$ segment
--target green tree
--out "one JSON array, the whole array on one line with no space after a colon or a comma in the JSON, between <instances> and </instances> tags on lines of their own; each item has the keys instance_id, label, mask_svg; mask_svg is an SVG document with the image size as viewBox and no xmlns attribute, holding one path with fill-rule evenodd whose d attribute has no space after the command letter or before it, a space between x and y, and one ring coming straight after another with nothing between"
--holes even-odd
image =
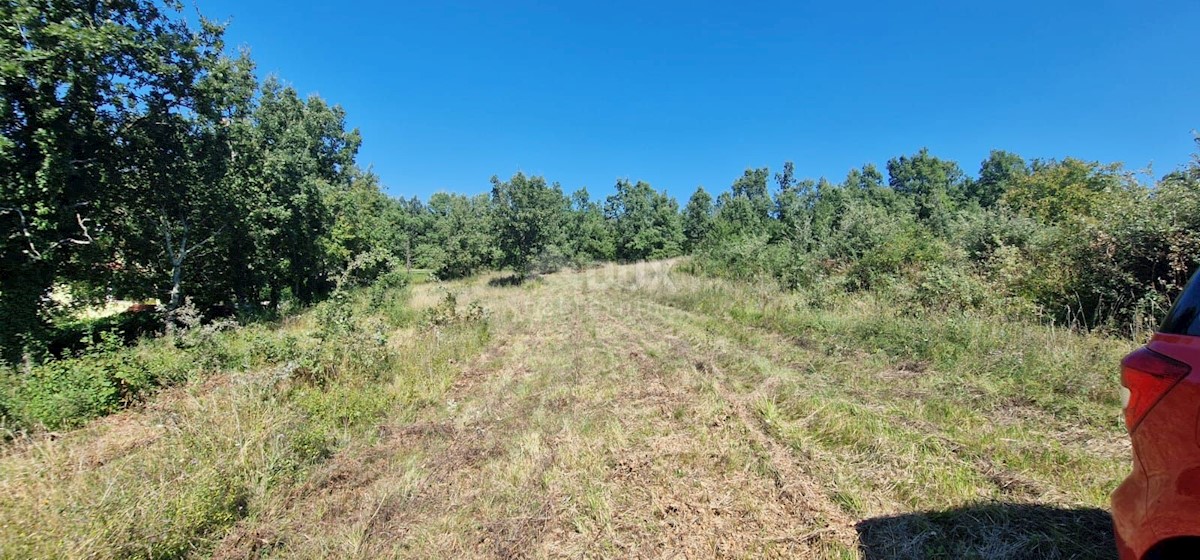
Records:
<instances>
[{"instance_id":1,"label":"green tree","mask_svg":"<svg viewBox=\"0 0 1200 560\"><path fill-rule=\"evenodd\" d=\"M649 184L641 181L634 184L622 179L616 186L616 193L606 199L605 210L606 218L613 224L616 238L616 258L623 261L633 261L665 258L681 254L685 239L677 202L664 192L655 192Z\"/></svg>"},{"instance_id":2,"label":"green tree","mask_svg":"<svg viewBox=\"0 0 1200 560\"><path fill-rule=\"evenodd\" d=\"M436 245L431 233L434 228L434 216L420 199L414 196L408 199L401 197L396 200L398 208L397 222L394 227L399 229L401 240L404 244L404 255L406 266L421 268L432 268L436 265L432 257L436 250Z\"/></svg>"},{"instance_id":3,"label":"green tree","mask_svg":"<svg viewBox=\"0 0 1200 560\"><path fill-rule=\"evenodd\" d=\"M541 176L527 177L518 171L509 181L500 181L496 176L492 177L491 201L493 212L492 225L495 229L495 238L500 257L499 266L511 267L520 278L528 274L532 260L560 238L566 205L566 201L558 184L550 185Z\"/></svg>"},{"instance_id":4,"label":"green tree","mask_svg":"<svg viewBox=\"0 0 1200 560\"><path fill-rule=\"evenodd\" d=\"M1016 154L1000 150L992 150L987 158L981 164L978 179L970 183L967 194L968 199L972 199L978 202L981 207L986 208L995 207L1008 189L1018 180L1028 174L1028 169L1024 160Z\"/></svg>"},{"instance_id":5,"label":"green tree","mask_svg":"<svg viewBox=\"0 0 1200 560\"><path fill-rule=\"evenodd\" d=\"M816 183L810 179L799 180L795 178L794 164L788 161L783 164L783 170L775 176L778 189L775 195L773 218L775 227L771 237L776 240L806 243L811 242L814 195Z\"/></svg>"},{"instance_id":6,"label":"green tree","mask_svg":"<svg viewBox=\"0 0 1200 560\"><path fill-rule=\"evenodd\" d=\"M142 0L114 2L37 2L18 0L0 4L0 90L0 277L0 313L6 318L0 336L3 359L14 361L34 339L51 301L46 295L55 281L91 281L102 263L115 261L109 235L126 210L119 202L125 179L125 153L131 129L147 117L147 108L154 105L176 113L196 110L197 83L220 50L221 28L202 19L198 30L191 30L174 6Z\"/></svg>"},{"instance_id":7,"label":"green tree","mask_svg":"<svg viewBox=\"0 0 1200 560\"><path fill-rule=\"evenodd\" d=\"M894 191L909 198L913 201L917 218L927 224L935 231L944 232L965 181L965 177L958 165L951 161L943 160L929 154L927 148L922 148L915 156L903 156L889 160L887 164L890 185Z\"/></svg>"},{"instance_id":8,"label":"green tree","mask_svg":"<svg viewBox=\"0 0 1200 560\"><path fill-rule=\"evenodd\" d=\"M1047 223L1058 223L1069 220L1087 220L1095 216L1098 210L1113 200L1113 196L1132 187L1132 180L1123 172L1120 164L1101 165L1097 162L1087 162L1073 158L1066 158L1061 161L1034 161L1029 174L1015 176L1001 200L1008 206L1036 217Z\"/></svg>"},{"instance_id":9,"label":"green tree","mask_svg":"<svg viewBox=\"0 0 1200 560\"><path fill-rule=\"evenodd\" d=\"M842 185L848 195L852 198L864 201L869 204L896 213L912 213L912 205L907 203L899 194L884 183L884 175L872 164L868 163L856 170L852 169L848 174Z\"/></svg>"},{"instance_id":10,"label":"green tree","mask_svg":"<svg viewBox=\"0 0 1200 560\"><path fill-rule=\"evenodd\" d=\"M775 209L774 214L776 229L773 237L780 240L789 240L796 241L810 239L813 214L813 192L816 187L816 183L810 179L803 179L781 187L775 196Z\"/></svg>"},{"instance_id":11,"label":"green tree","mask_svg":"<svg viewBox=\"0 0 1200 560\"><path fill-rule=\"evenodd\" d=\"M254 176L245 179L257 182L253 233L257 251L256 259L263 272L271 306L278 304L285 288L300 302L309 303L320 297L330 286L330 270L324 243L333 219L327 204L329 191L346 188L353 169L354 158L361 141L358 130L345 130L345 113L340 107L330 106L315 95L304 101L293 88L284 86L272 77L263 84L259 104L254 115L258 155L262 165Z\"/></svg>"},{"instance_id":12,"label":"green tree","mask_svg":"<svg viewBox=\"0 0 1200 560\"><path fill-rule=\"evenodd\" d=\"M494 250L496 243L492 236L490 199L487 194L470 197L461 195L435 192L430 198L427 208L433 219L428 237L430 243L428 257L437 276L444 279L465 277L493 264L495 260Z\"/></svg>"},{"instance_id":13,"label":"green tree","mask_svg":"<svg viewBox=\"0 0 1200 560\"><path fill-rule=\"evenodd\" d=\"M404 218L401 202L385 195L380 189L378 177L371 171L353 170L347 189L330 189L327 201L333 220L326 242L326 253L334 269L348 274L346 279L361 283L370 282L393 267L406 261L406 235L403 226Z\"/></svg>"},{"instance_id":14,"label":"green tree","mask_svg":"<svg viewBox=\"0 0 1200 560\"><path fill-rule=\"evenodd\" d=\"M748 200L751 211L747 225L759 231L764 229L770 217L772 202L768 187L768 180L770 176L768 168L760 168L756 169L748 169L730 186L733 197L743 197Z\"/></svg>"},{"instance_id":15,"label":"green tree","mask_svg":"<svg viewBox=\"0 0 1200 560\"><path fill-rule=\"evenodd\" d=\"M182 304L185 294L206 306L231 299L232 288L242 279L237 272L247 261L236 261L246 219L250 211L247 200L234 178L247 142L248 118L256 85L251 61L245 55L233 59L221 57L210 60L197 83L197 97L188 111L179 110L166 100L148 101L143 118L127 128L123 156L123 188L112 195L123 208L137 208L136 212L119 213L110 230L115 266L101 268L113 274L93 280L116 295L141 299L152 297L164 299L171 310Z\"/></svg>"},{"instance_id":16,"label":"green tree","mask_svg":"<svg viewBox=\"0 0 1200 560\"><path fill-rule=\"evenodd\" d=\"M685 250L689 252L693 251L707 239L713 227L713 199L701 185L691 196L684 210L683 221L683 226L685 238Z\"/></svg>"},{"instance_id":17,"label":"green tree","mask_svg":"<svg viewBox=\"0 0 1200 560\"><path fill-rule=\"evenodd\" d=\"M599 260L612 260L615 256L615 243L612 229L605 219L602 205L592 200L586 188L581 188L571 195L570 214L568 218L569 225L565 233L571 257L577 263Z\"/></svg>"},{"instance_id":18,"label":"green tree","mask_svg":"<svg viewBox=\"0 0 1200 560\"><path fill-rule=\"evenodd\" d=\"M125 221L126 265L142 264L145 270L158 271L149 281L160 284L159 279L168 279L162 289L146 295L164 296L169 311L183 303L185 274L194 281L197 276L189 265L200 255L211 252L232 221L237 221L244 210L221 188L229 156L216 121L189 117L152 105L147 117L130 137L127 148L132 164L125 178L131 206L140 210ZM229 269L217 266L217 277Z\"/></svg>"},{"instance_id":19,"label":"green tree","mask_svg":"<svg viewBox=\"0 0 1200 560\"><path fill-rule=\"evenodd\" d=\"M829 181L825 177L821 177L813 190L812 215L812 231L815 238L821 240L828 239L838 227L843 216L847 200L845 189L841 188Z\"/></svg>"}]
</instances>

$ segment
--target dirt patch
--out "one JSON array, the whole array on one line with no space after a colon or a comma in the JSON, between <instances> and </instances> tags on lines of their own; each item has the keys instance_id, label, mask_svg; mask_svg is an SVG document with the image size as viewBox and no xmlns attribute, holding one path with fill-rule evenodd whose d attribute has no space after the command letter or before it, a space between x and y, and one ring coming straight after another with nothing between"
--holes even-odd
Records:
<instances>
[{"instance_id":1,"label":"dirt patch","mask_svg":"<svg viewBox=\"0 0 1200 560\"><path fill-rule=\"evenodd\" d=\"M898 363L891 367L880 371L878 375L881 379L888 380L910 379L919 377L926 372L929 366L928 362L917 360L906 360Z\"/></svg>"},{"instance_id":2,"label":"dirt patch","mask_svg":"<svg viewBox=\"0 0 1200 560\"><path fill-rule=\"evenodd\" d=\"M261 526L251 527L238 525L219 543L212 556L213 560L231 560L260 557L280 547L284 541L273 528Z\"/></svg>"},{"instance_id":3,"label":"dirt patch","mask_svg":"<svg viewBox=\"0 0 1200 560\"><path fill-rule=\"evenodd\" d=\"M98 468L116 459L127 456L137 450L151 445L161 437L164 427L160 425L148 425L143 416L123 413L107 421L109 429L91 444L82 448L80 454L80 461L91 468Z\"/></svg>"}]
</instances>

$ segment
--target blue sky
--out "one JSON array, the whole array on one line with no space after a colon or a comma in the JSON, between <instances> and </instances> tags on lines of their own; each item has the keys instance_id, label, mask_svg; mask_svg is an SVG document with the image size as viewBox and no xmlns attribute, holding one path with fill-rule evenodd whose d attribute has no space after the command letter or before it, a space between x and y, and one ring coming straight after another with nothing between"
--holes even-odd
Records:
<instances>
[{"instance_id":1,"label":"blue sky","mask_svg":"<svg viewBox=\"0 0 1200 560\"><path fill-rule=\"evenodd\" d=\"M249 47L262 75L275 73L304 93L315 93L344 107L365 138L358 162L378 172L391 195L426 197L435 191L486 192L491 175L506 177L519 170L560 182L568 192L586 185L595 197L609 193L617 178L643 179L683 200L701 183L711 191L724 190L744 169L795 161L798 176L841 179L850 168L929 148L974 174L990 148L1008 149L1029 158L1072 156L1141 168L1152 162L1158 176L1185 162L1194 151L1191 130L1200 129L1200 76L1195 63L1200 4L1197 0L941 2L514 2L259 2L244 0L194 0L194 6L210 18L229 22L228 44Z\"/></svg>"}]
</instances>

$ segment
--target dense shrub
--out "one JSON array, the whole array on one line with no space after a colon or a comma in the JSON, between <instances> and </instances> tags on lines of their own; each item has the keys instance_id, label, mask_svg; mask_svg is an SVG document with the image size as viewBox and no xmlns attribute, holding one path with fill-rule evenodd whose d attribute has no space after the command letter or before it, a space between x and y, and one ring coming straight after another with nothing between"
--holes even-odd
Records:
<instances>
[{"instance_id":1,"label":"dense shrub","mask_svg":"<svg viewBox=\"0 0 1200 560\"><path fill-rule=\"evenodd\" d=\"M743 279L765 278L775 280L788 289L795 289L811 286L822 274L817 258L813 255L797 249L794 243L771 243L766 236L745 236L723 243L706 245L690 263L693 272Z\"/></svg>"},{"instance_id":2,"label":"dense shrub","mask_svg":"<svg viewBox=\"0 0 1200 560\"><path fill-rule=\"evenodd\" d=\"M978 309L985 306L993 294L984 280L964 266L943 263L934 265L925 271L916 279L914 293L916 302L927 308L945 310Z\"/></svg>"},{"instance_id":3,"label":"dense shrub","mask_svg":"<svg viewBox=\"0 0 1200 560\"><path fill-rule=\"evenodd\" d=\"M926 267L946 263L949 257L950 247L945 241L934 237L930 232L920 227L913 227L902 230L883 240L883 242L867 251L850 266L847 276L847 285L853 289L872 289L886 286L896 281L916 278Z\"/></svg>"},{"instance_id":4,"label":"dense shrub","mask_svg":"<svg viewBox=\"0 0 1200 560\"><path fill-rule=\"evenodd\" d=\"M774 221L762 224L744 218L752 201L734 190L719 196L714 226L688 266L693 272L737 278L771 278L787 289L809 288L832 281L849 290L875 291L899 303L939 309L980 309L1028 318L1037 317L1081 328L1135 334L1152 327L1200 264L1200 159L1150 185L1115 164L1103 164L1072 159L1037 161L1027 165L1016 155L996 151L984 162L979 180L962 177L952 165L921 152L917 156L890 161L888 187L877 172L852 171L842 185L781 177Z\"/></svg>"},{"instance_id":5,"label":"dense shrub","mask_svg":"<svg viewBox=\"0 0 1200 560\"><path fill-rule=\"evenodd\" d=\"M120 342L108 334L102 342L79 357L53 361L30 369L27 374L21 376L11 396L11 417L25 426L40 426L50 429L71 428L92 418L112 412L134 400L156 385L156 377L133 353L120 348Z\"/></svg>"},{"instance_id":6,"label":"dense shrub","mask_svg":"<svg viewBox=\"0 0 1200 560\"><path fill-rule=\"evenodd\" d=\"M852 199L843 203L841 212L836 225L829 233L826 239L817 240L822 251L830 257L837 259L856 259L877 250L897 238L914 235L917 225L909 215L892 213L882 206L863 200Z\"/></svg>"},{"instance_id":7,"label":"dense shrub","mask_svg":"<svg viewBox=\"0 0 1200 560\"><path fill-rule=\"evenodd\" d=\"M951 243L963 248L969 258L980 262L988 260L996 251L1006 247L1027 250L1040 239L1052 234L1054 228L1043 224L1034 219L1003 208L992 208L960 213L950 228L948 238Z\"/></svg>"}]
</instances>

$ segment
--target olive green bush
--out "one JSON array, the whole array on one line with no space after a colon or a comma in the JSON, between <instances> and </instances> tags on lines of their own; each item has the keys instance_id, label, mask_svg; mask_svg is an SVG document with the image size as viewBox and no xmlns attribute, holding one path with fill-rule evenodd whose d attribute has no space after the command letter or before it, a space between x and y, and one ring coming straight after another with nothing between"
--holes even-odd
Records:
<instances>
[{"instance_id":1,"label":"olive green bush","mask_svg":"<svg viewBox=\"0 0 1200 560\"><path fill-rule=\"evenodd\" d=\"M884 187L880 175L852 171L842 185L781 177L774 218L756 229L744 216L751 203L737 189L719 196L711 230L687 266L692 272L742 279L770 279L789 291L836 284L843 290L876 292L896 305L948 310L978 310L1133 336L1151 329L1200 264L1200 154L1191 164L1150 184L1116 164L1103 164L1075 159L1041 160L1027 164L1012 154L1004 154L1006 173L996 173L995 154L984 161L980 180L937 171L945 165L900 165L909 162L940 162L923 152L910 161L902 158L888 169L903 174ZM936 201L937 212L918 211L930 201ZM920 192L896 188L910 183L921 185Z\"/></svg>"}]
</instances>

